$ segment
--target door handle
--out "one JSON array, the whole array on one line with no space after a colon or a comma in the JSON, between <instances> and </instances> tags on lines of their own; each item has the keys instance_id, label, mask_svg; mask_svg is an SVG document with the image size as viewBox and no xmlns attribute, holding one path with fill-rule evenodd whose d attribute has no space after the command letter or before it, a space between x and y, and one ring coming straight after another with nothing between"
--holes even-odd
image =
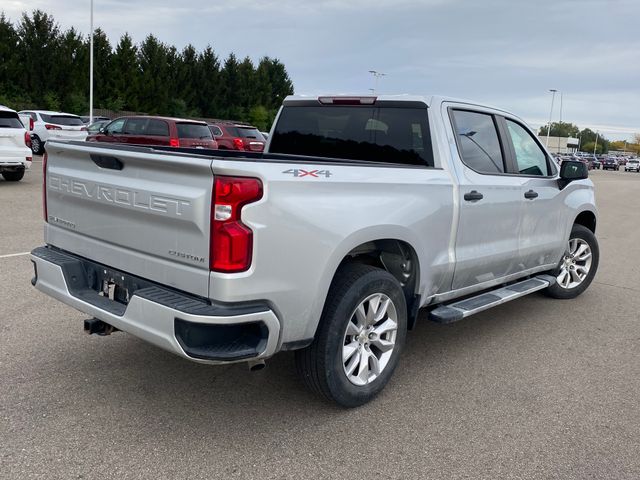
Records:
<instances>
[{"instance_id":1,"label":"door handle","mask_svg":"<svg viewBox=\"0 0 640 480\"><path fill-rule=\"evenodd\" d=\"M530 190L524 193L524 197L527 199L534 199L538 197L538 193L532 190Z\"/></svg>"},{"instance_id":2,"label":"door handle","mask_svg":"<svg viewBox=\"0 0 640 480\"><path fill-rule=\"evenodd\" d=\"M465 199L463 200L474 202L483 199L483 195L475 190L470 191L472 192L465 193L463 197Z\"/></svg>"}]
</instances>

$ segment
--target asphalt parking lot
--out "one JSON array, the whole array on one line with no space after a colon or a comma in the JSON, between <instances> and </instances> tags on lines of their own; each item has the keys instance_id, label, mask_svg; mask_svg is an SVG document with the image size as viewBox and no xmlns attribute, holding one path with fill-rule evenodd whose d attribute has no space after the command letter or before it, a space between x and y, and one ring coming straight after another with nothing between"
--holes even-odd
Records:
<instances>
[{"instance_id":1,"label":"asphalt parking lot","mask_svg":"<svg viewBox=\"0 0 640 480\"><path fill-rule=\"evenodd\" d=\"M82 333L84 315L36 291L29 283L33 271L27 255L18 255L42 244L40 162L19 183L0 182L0 477L5 479L140 478L417 478L563 478L640 479L640 248L640 174L593 171L600 216L597 234L601 250L600 270L589 290L575 301L557 301L535 294L448 326L421 321L408 338L407 348L394 378L379 398L358 410L343 410L323 402L304 390L296 378L292 353L279 354L261 372L251 373L245 366L211 367L190 363L121 332L102 339Z\"/></svg>"}]
</instances>

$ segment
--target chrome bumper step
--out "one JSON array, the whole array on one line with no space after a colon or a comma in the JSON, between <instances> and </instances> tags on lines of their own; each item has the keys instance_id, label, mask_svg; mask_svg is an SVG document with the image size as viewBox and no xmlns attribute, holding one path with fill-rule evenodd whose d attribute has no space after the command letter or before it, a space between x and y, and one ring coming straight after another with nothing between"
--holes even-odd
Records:
<instances>
[{"instance_id":1,"label":"chrome bumper step","mask_svg":"<svg viewBox=\"0 0 640 480\"><path fill-rule=\"evenodd\" d=\"M429 319L438 323L448 324L458 321L469 316L543 289L553 285L556 281L555 277L548 275L540 275L490 291L446 305L442 305L429 312Z\"/></svg>"}]
</instances>

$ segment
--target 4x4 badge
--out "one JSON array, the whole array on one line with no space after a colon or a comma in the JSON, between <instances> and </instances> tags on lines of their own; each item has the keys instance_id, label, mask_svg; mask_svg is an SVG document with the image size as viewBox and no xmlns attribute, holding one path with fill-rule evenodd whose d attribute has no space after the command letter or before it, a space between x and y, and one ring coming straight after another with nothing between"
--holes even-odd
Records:
<instances>
[{"instance_id":1,"label":"4x4 badge","mask_svg":"<svg viewBox=\"0 0 640 480\"><path fill-rule=\"evenodd\" d=\"M304 177L308 176L316 178L323 176L328 178L333 174L328 170L315 170L293 169L289 169L282 172L284 174L291 174L295 177Z\"/></svg>"}]
</instances>

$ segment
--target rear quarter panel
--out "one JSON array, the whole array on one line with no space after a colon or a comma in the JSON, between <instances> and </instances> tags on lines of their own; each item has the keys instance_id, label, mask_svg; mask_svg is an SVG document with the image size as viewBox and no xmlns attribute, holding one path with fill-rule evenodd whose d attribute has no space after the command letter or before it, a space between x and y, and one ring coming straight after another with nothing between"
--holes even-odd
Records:
<instances>
[{"instance_id":1,"label":"rear quarter panel","mask_svg":"<svg viewBox=\"0 0 640 480\"><path fill-rule=\"evenodd\" d=\"M441 290L449 277L449 242L453 222L452 187L449 175L444 170L428 168L397 168L316 164L294 165L290 163L213 161L213 169L225 174L259 177L264 183L264 196L259 202L245 206L242 213L243 222L252 228L254 235L254 250L252 266L249 271L237 274L211 273L210 285L211 299L227 302L262 299L270 303L280 318L283 329L281 343L313 338L329 287L337 268L347 253L357 246L377 239L398 239L409 243L418 255L421 270L419 292L435 293ZM330 171L330 175L294 177L288 170L295 169Z\"/></svg>"}]
</instances>

